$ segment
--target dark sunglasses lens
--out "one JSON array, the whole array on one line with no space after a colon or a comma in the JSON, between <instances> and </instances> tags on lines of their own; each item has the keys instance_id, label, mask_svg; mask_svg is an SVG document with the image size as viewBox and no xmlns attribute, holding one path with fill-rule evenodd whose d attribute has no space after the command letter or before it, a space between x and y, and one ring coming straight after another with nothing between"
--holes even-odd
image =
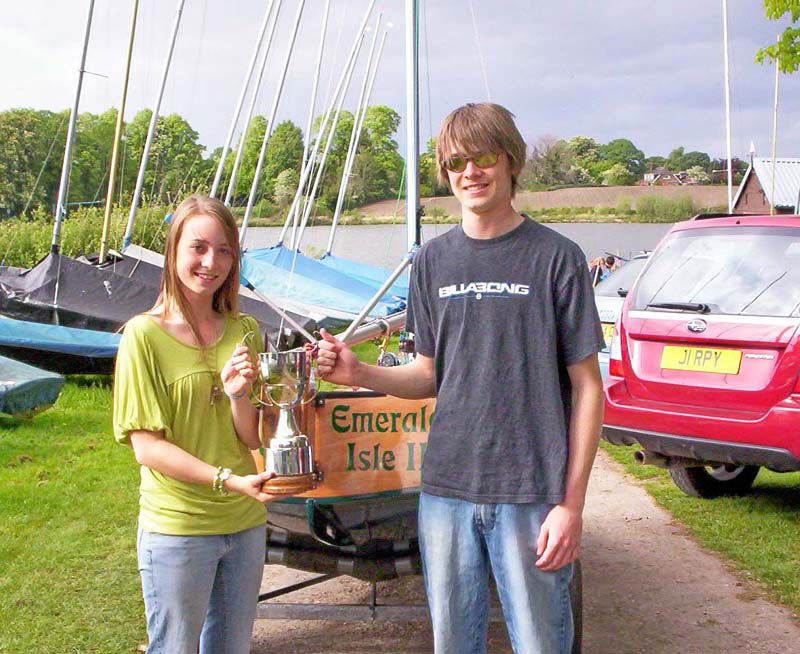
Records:
<instances>
[{"instance_id":1,"label":"dark sunglasses lens","mask_svg":"<svg viewBox=\"0 0 800 654\"><path fill-rule=\"evenodd\" d=\"M498 158L498 154L491 152L485 152L487 153L482 153L473 158L474 164L481 168L486 168L491 167L497 164Z\"/></svg>"},{"instance_id":2,"label":"dark sunglasses lens","mask_svg":"<svg viewBox=\"0 0 800 654\"><path fill-rule=\"evenodd\" d=\"M455 172L462 172L466 167L466 158L459 156L452 156L444 161L444 167L448 170Z\"/></svg>"}]
</instances>

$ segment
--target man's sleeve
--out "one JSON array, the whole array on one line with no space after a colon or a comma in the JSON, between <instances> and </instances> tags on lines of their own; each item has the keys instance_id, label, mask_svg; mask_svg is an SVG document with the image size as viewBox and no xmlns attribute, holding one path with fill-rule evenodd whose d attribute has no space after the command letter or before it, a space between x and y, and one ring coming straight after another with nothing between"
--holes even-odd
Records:
<instances>
[{"instance_id":1,"label":"man's sleeve","mask_svg":"<svg viewBox=\"0 0 800 654\"><path fill-rule=\"evenodd\" d=\"M423 282L423 264L418 255L412 266L406 320L406 330L415 334L415 350L424 356L433 357L435 352L435 344L431 318L429 308L427 304L428 296L428 290Z\"/></svg>"},{"instance_id":2,"label":"man's sleeve","mask_svg":"<svg viewBox=\"0 0 800 654\"><path fill-rule=\"evenodd\" d=\"M557 326L560 352L565 365L576 363L590 355L598 352L606 347L595 303L591 280L587 266L581 263L564 279L556 291Z\"/></svg>"}]
</instances>

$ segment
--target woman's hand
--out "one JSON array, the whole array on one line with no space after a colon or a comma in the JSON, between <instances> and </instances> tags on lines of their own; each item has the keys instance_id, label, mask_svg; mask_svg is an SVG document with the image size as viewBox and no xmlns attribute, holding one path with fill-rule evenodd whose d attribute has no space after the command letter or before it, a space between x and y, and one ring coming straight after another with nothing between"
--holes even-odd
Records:
<instances>
[{"instance_id":1,"label":"woman's hand","mask_svg":"<svg viewBox=\"0 0 800 654\"><path fill-rule=\"evenodd\" d=\"M260 502L265 504L278 498L279 496L262 492L262 487L265 482L275 476L272 472L263 472L257 474L244 476L232 475L225 481L224 485L226 490L248 496L253 498Z\"/></svg>"},{"instance_id":2,"label":"woman's hand","mask_svg":"<svg viewBox=\"0 0 800 654\"><path fill-rule=\"evenodd\" d=\"M231 359L226 362L221 372L221 378L225 393L229 396L238 396L242 395L248 391L256 373L255 366L250 356L249 348L244 345L239 345L234 349Z\"/></svg>"}]
</instances>

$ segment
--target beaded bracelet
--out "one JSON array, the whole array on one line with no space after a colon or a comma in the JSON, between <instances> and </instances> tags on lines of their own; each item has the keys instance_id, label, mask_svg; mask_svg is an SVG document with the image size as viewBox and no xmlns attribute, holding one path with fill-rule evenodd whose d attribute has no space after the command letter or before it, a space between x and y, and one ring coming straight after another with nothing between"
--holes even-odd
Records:
<instances>
[{"instance_id":1,"label":"beaded bracelet","mask_svg":"<svg viewBox=\"0 0 800 654\"><path fill-rule=\"evenodd\" d=\"M246 396L247 395L247 391L246 389L237 394L232 394L225 391L226 396L230 399L233 400L237 400L242 398Z\"/></svg>"},{"instance_id":2,"label":"beaded bracelet","mask_svg":"<svg viewBox=\"0 0 800 654\"><path fill-rule=\"evenodd\" d=\"M233 474L231 469L220 466L216 468L213 479L212 488L214 492L223 495L228 495L228 491L224 486L224 482Z\"/></svg>"}]
</instances>

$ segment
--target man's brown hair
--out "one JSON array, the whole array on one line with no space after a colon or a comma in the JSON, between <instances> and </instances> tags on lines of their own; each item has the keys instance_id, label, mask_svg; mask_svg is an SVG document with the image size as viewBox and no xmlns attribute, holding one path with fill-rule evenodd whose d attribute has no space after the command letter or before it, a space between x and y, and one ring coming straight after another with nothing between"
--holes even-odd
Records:
<instances>
[{"instance_id":1,"label":"man's brown hair","mask_svg":"<svg viewBox=\"0 0 800 654\"><path fill-rule=\"evenodd\" d=\"M518 177L525 162L526 154L526 145L514 122L514 115L501 105L490 103L469 103L454 110L445 118L438 137L436 149L438 179L443 184L449 184L447 172L443 162L451 155L460 154L468 156L484 152L505 153L508 158L512 176L512 198L518 188Z\"/></svg>"}]
</instances>

